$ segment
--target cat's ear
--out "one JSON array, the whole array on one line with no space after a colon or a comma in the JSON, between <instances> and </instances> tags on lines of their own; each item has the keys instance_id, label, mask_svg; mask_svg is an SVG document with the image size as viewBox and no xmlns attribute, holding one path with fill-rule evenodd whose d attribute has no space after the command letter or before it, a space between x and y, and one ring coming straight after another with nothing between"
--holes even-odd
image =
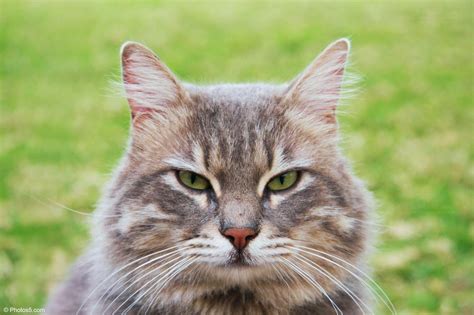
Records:
<instances>
[{"instance_id":1,"label":"cat's ear","mask_svg":"<svg viewBox=\"0 0 474 315\"><path fill-rule=\"evenodd\" d=\"M297 117L303 117L330 124L336 125L336 108L341 97L341 89L350 49L350 43L348 39L343 38L336 41L329 45L300 75L291 82L284 96L284 102L289 107L287 110L296 110Z\"/></svg>"},{"instance_id":2,"label":"cat's ear","mask_svg":"<svg viewBox=\"0 0 474 315\"><path fill-rule=\"evenodd\" d=\"M151 50L140 44L132 42L126 42L121 46L122 78L126 95L131 109L132 119L145 112L151 112L155 111L160 112L164 111L168 107L176 106L187 99L188 95L175 76L167 67Z\"/></svg>"}]
</instances>

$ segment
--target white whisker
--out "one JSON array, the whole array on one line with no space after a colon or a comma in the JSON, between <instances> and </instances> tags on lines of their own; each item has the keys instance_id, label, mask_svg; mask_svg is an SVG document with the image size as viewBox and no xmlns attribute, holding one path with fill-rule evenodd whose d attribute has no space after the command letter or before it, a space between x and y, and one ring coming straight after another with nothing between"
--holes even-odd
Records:
<instances>
[{"instance_id":1,"label":"white whisker","mask_svg":"<svg viewBox=\"0 0 474 315\"><path fill-rule=\"evenodd\" d=\"M55 206L67 211L84 216L100 218L118 218L123 217L123 214L111 215L104 215L96 213L91 210L88 212L77 210L60 203L56 201L50 199L42 200L34 196L28 196L37 202L43 205L48 207ZM158 216L153 214L153 212L141 210L135 210L131 211L131 215L142 215L145 217L150 217L154 218Z\"/></svg>"},{"instance_id":2,"label":"white whisker","mask_svg":"<svg viewBox=\"0 0 474 315\"><path fill-rule=\"evenodd\" d=\"M329 296L322 286L312 277L309 275L303 270L293 263L287 259L283 257L281 257L289 266L292 269L305 279L311 284L319 290L330 302L337 315L343 315L342 311L340 309Z\"/></svg>"},{"instance_id":3,"label":"white whisker","mask_svg":"<svg viewBox=\"0 0 474 315\"><path fill-rule=\"evenodd\" d=\"M294 247L290 246L292 248L296 250L301 251L319 258L331 263L343 269L348 272L368 287L372 293L376 295L386 306L390 310L392 314L397 314L396 310L394 306L389 298L385 292L378 284L378 283L369 276L359 268L341 258L316 249L300 245L294 245ZM304 250L304 249L311 250L317 252L335 259L344 263L351 267L358 272L373 284L378 290L376 290L366 281L352 271L332 260L320 255ZM383 294L383 298L380 294L379 291Z\"/></svg>"},{"instance_id":4,"label":"white whisker","mask_svg":"<svg viewBox=\"0 0 474 315\"><path fill-rule=\"evenodd\" d=\"M122 290L120 294L115 297L110 303L104 311L105 314L107 310L108 310L110 306L114 304L118 299L121 296L125 293L126 293L128 289L130 289L133 285L137 283L142 279L152 273L156 271L156 270L154 267L153 269L140 276L140 277L136 279L131 283L124 289ZM162 267L177 260L181 258L180 256L177 257L172 259L159 266L160 267ZM131 296L129 296L128 300Z\"/></svg>"},{"instance_id":5,"label":"white whisker","mask_svg":"<svg viewBox=\"0 0 474 315\"><path fill-rule=\"evenodd\" d=\"M31 198L41 204L48 207L52 206L56 206L62 209L78 214L85 216L93 216L95 215L91 212L86 212L73 209L64 205L60 203L49 199L43 200L40 199L34 196L28 196Z\"/></svg>"},{"instance_id":6,"label":"white whisker","mask_svg":"<svg viewBox=\"0 0 474 315\"><path fill-rule=\"evenodd\" d=\"M368 310L370 311L370 308L355 294L351 290L335 277L325 270L320 266L302 255L297 253L294 253L298 256L295 258L301 261L318 272L322 274L333 282L347 294L354 302L362 312L365 315L365 311L359 303L360 301L364 307Z\"/></svg>"},{"instance_id":7,"label":"white whisker","mask_svg":"<svg viewBox=\"0 0 474 315\"><path fill-rule=\"evenodd\" d=\"M158 283L165 281L168 277L173 271L180 270L178 269L190 259L185 257L180 260L165 270L162 271L144 284L132 294L130 294L128 298L120 305L117 308L112 314L113 315L117 311L123 306L124 306L129 299L139 293L143 289L151 283L158 280ZM121 314L124 314L133 308L133 306L137 304L143 296L144 296L157 284L152 284L151 287L144 292L129 305Z\"/></svg>"},{"instance_id":8,"label":"white whisker","mask_svg":"<svg viewBox=\"0 0 474 315\"><path fill-rule=\"evenodd\" d=\"M156 287L155 292L153 292L154 297L152 299L151 304L150 302L145 312L145 314L147 314L150 307L155 304L156 299L158 299L159 295L160 292L165 288L168 283L180 273L193 263L198 259L198 257L194 257L187 261L189 262L184 265L181 265L181 267L168 277L162 285ZM152 288L157 285L155 283L152 287Z\"/></svg>"},{"instance_id":9,"label":"white whisker","mask_svg":"<svg viewBox=\"0 0 474 315\"><path fill-rule=\"evenodd\" d=\"M173 249L177 247L178 246L173 246L166 249L155 252L139 258L125 265L111 273L110 275L103 280L96 286L94 288L85 299L79 308L76 313L76 315L78 315L81 310L85 305L85 304L91 297L96 291L99 287L100 287L107 281L119 272L128 267L142 260L159 254Z\"/></svg>"},{"instance_id":10,"label":"white whisker","mask_svg":"<svg viewBox=\"0 0 474 315\"><path fill-rule=\"evenodd\" d=\"M186 249L188 248L178 248L171 252L152 259L136 267L132 270L121 276L111 285L109 287L99 298L94 305L92 309L93 310L100 301L107 295L109 291L113 289L120 281L139 269L144 267L145 266L170 256L172 257L176 255L181 251ZM133 278L132 278L120 284L121 285L114 289L116 290L122 287L126 284L133 280Z\"/></svg>"},{"instance_id":11,"label":"white whisker","mask_svg":"<svg viewBox=\"0 0 474 315\"><path fill-rule=\"evenodd\" d=\"M157 286L161 288L160 284L167 285L167 280L172 278L176 273L180 271L182 266L186 264L190 260L189 258L185 258L181 260L157 275L147 282L138 290L131 295L133 296L141 291L145 288L151 283L150 287L140 294L121 314L124 314L130 310L145 296L153 289ZM148 306L153 305L150 302Z\"/></svg>"},{"instance_id":12,"label":"white whisker","mask_svg":"<svg viewBox=\"0 0 474 315\"><path fill-rule=\"evenodd\" d=\"M279 279L283 281L287 286L290 291L291 289L291 288L289 284L286 280L284 276L284 274L282 274L280 270L277 268L275 264L272 264L271 266L275 271Z\"/></svg>"}]
</instances>

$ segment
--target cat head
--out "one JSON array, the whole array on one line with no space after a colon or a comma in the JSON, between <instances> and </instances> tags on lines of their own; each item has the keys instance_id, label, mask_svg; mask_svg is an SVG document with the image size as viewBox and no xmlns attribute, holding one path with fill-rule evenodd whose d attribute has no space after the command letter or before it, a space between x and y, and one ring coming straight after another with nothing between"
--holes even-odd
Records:
<instances>
[{"instance_id":1,"label":"cat head","mask_svg":"<svg viewBox=\"0 0 474 315\"><path fill-rule=\"evenodd\" d=\"M330 292L335 285L305 264L312 259L337 277L343 277L344 271L325 260L315 258L324 253L352 262L359 258L365 247L365 223L370 206L365 188L352 174L338 148L337 106L343 94L342 87L350 46L349 40L341 39L331 44L299 75L288 84L222 84L210 86L198 86L180 82L161 60L145 47L136 43L126 43L122 48L122 69L124 90L131 110L131 132L128 150L107 193L98 216L98 228L110 260L117 264L142 259L142 263L156 256L160 264L171 262L166 268L182 269L194 283L219 283L220 287L248 286L256 281L276 284L284 282L307 288L307 296L321 294L304 279L304 272L314 277ZM183 276L175 281L185 281Z\"/></svg>"}]
</instances>

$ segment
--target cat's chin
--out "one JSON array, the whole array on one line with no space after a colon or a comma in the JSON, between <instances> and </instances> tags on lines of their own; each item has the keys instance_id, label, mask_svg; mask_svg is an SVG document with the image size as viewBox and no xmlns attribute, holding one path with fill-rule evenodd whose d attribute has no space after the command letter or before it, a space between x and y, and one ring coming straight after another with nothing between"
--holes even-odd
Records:
<instances>
[{"instance_id":1,"label":"cat's chin","mask_svg":"<svg viewBox=\"0 0 474 315\"><path fill-rule=\"evenodd\" d=\"M228 283L228 284L239 285L247 284L259 279L264 279L275 278L275 273L274 275L273 269L266 265L257 265L244 261L238 261L240 262L235 262L216 265L208 265L203 268L209 279L213 278L214 279Z\"/></svg>"},{"instance_id":2,"label":"cat's chin","mask_svg":"<svg viewBox=\"0 0 474 315\"><path fill-rule=\"evenodd\" d=\"M226 282L231 285L246 285L252 283L259 279L266 278L270 275L264 275L259 267L243 266L225 266L227 267L222 267L217 270L216 271L215 275Z\"/></svg>"},{"instance_id":3,"label":"cat's chin","mask_svg":"<svg viewBox=\"0 0 474 315\"><path fill-rule=\"evenodd\" d=\"M252 268L256 268L256 266L245 260L235 260L219 266L222 268L233 269L240 269L244 270Z\"/></svg>"}]
</instances>

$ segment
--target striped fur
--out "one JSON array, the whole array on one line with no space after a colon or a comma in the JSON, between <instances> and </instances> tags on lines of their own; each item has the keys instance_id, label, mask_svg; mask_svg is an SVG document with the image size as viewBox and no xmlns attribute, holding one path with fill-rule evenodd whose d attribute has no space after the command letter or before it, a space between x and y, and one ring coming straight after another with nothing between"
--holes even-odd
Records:
<instances>
[{"instance_id":1,"label":"striped fur","mask_svg":"<svg viewBox=\"0 0 474 315\"><path fill-rule=\"evenodd\" d=\"M48 314L109 314L122 312L134 314L323 314L335 313L334 303L344 314L371 314L368 287L348 271L329 261L330 254L363 270L370 239L372 202L370 195L360 180L355 177L338 147L336 108L343 94L344 73L349 51L349 41L342 39L330 45L305 71L289 84L225 84L202 86L180 83L167 67L149 50L137 43L126 43L122 50L122 65L125 91L132 111L132 124L129 146L97 209L90 248L72 269L71 276L49 300ZM251 227L260 230L258 235L240 255L219 231L222 226ZM298 170L300 174L297 184L287 191L272 193L265 186L272 177L288 170ZM176 170L188 170L206 177L212 185L212 190L198 192L183 186L176 176ZM317 271L316 265L333 277ZM156 252L162 257L154 262Z\"/></svg>"}]
</instances>

